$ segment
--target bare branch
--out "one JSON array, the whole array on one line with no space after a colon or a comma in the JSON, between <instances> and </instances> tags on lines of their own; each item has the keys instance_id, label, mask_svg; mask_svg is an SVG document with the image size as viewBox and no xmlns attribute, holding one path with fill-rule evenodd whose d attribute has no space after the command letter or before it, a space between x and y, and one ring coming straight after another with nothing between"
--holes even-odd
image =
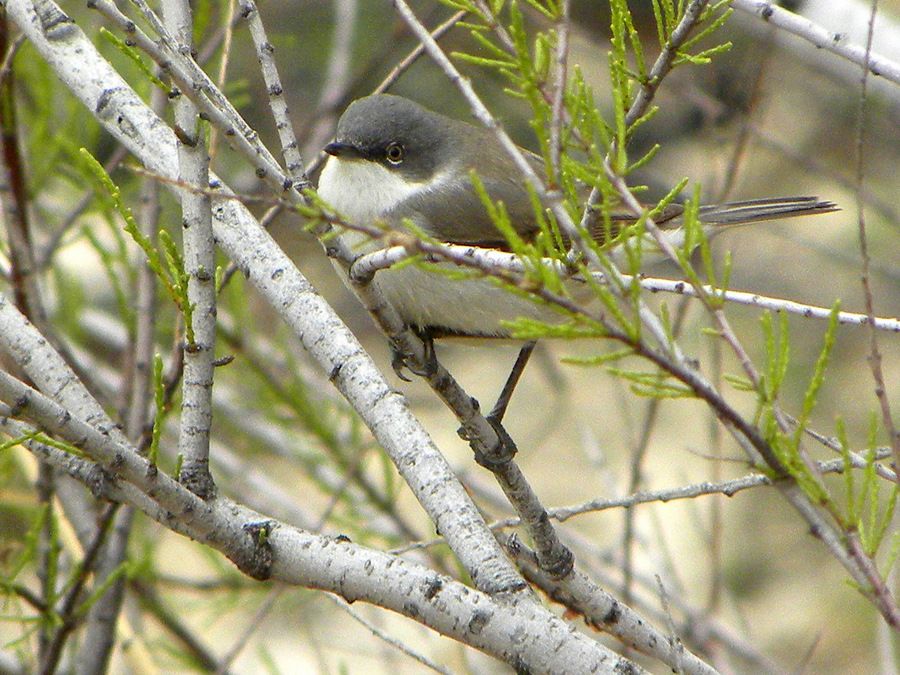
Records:
<instances>
[{"instance_id":1,"label":"bare branch","mask_svg":"<svg viewBox=\"0 0 900 675\"><path fill-rule=\"evenodd\" d=\"M209 442L212 423L212 390L213 386L216 324L215 256L210 197L204 193L186 189L181 194L184 270L188 277L187 297L192 309L184 312L187 333L183 357L184 369L179 449L184 459L179 480L203 499L215 494L215 484L209 472ZM176 135L178 139L178 179L189 185L205 187L209 184L209 160L204 136L196 106L183 95L174 101ZM189 58L193 48L193 14L187 0L166 0L162 3L163 21L177 41L175 47L179 53Z\"/></svg>"},{"instance_id":2,"label":"bare branch","mask_svg":"<svg viewBox=\"0 0 900 675\"><path fill-rule=\"evenodd\" d=\"M141 490L140 505L147 505L143 495L151 494L161 508L151 508L152 515L171 528L220 549L250 575L335 592L349 601L364 600L392 609L459 640L508 661L526 665L530 670L549 671L575 667L581 672L614 673L624 667L637 674L644 671L579 633L570 631L568 625L539 607L527 594L504 594L500 600L402 559L328 537L316 536L268 520L223 498L205 502L153 467L126 444L117 442L83 422L67 416L63 407L0 371L0 400L13 403L6 412L14 416L26 416L48 431L77 445L111 472L104 480L124 480ZM522 637L514 653L508 652L511 631ZM267 536L257 538L263 529Z\"/></svg>"},{"instance_id":3,"label":"bare branch","mask_svg":"<svg viewBox=\"0 0 900 675\"><path fill-rule=\"evenodd\" d=\"M248 20L261 70L267 89L270 107L282 147L282 151L288 176L292 182L292 187L297 190L302 190L312 186L304 170L304 165L285 99L284 91L274 58L274 47L269 41L258 9L252 0L241 0L241 15Z\"/></svg>"},{"instance_id":4,"label":"bare branch","mask_svg":"<svg viewBox=\"0 0 900 675\"><path fill-rule=\"evenodd\" d=\"M779 28L804 39L816 47L838 55L876 75L884 78L896 84L900 84L900 64L868 51L865 47L849 43L844 34L832 32L804 18L765 0L732 0L731 6L740 11L757 16L762 20Z\"/></svg>"},{"instance_id":5,"label":"bare branch","mask_svg":"<svg viewBox=\"0 0 900 675\"><path fill-rule=\"evenodd\" d=\"M359 257L353 264L351 272L354 279L364 279L399 262L422 254L423 249L428 249L426 259L433 261L442 260L488 273L492 268L498 272L521 274L527 270L524 262L514 254L496 250L468 246L445 244L429 244L425 246L415 238L398 235L397 239L405 243L374 251ZM831 309L746 291L724 290L702 284L701 289L707 294L726 301L815 319L828 320L831 314ZM686 281L624 274L620 276L626 288L636 282L644 289L653 293L662 292L698 298L697 289ZM837 318L839 324L857 326L872 325L875 329L890 332L900 332L900 318L875 317L871 319L867 314L839 311ZM564 265L556 260L545 258L540 262L561 274L568 274ZM591 275L598 283L609 283L606 277L601 271ZM344 224L359 229L356 225Z\"/></svg>"}]
</instances>

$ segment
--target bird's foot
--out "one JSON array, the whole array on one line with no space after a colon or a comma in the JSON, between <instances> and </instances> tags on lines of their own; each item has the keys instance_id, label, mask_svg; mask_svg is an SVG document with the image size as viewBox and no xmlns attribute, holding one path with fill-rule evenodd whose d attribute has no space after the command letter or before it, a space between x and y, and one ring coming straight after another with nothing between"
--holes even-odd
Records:
<instances>
[{"instance_id":1,"label":"bird's foot","mask_svg":"<svg viewBox=\"0 0 900 675\"><path fill-rule=\"evenodd\" d=\"M405 375L404 369L415 375L427 379L431 378L437 373L438 363L434 346L434 339L427 330L418 330L410 328L423 341L423 358L421 364L411 363L411 356L397 344L391 343L391 364L394 371L400 379L407 382L412 380Z\"/></svg>"}]
</instances>

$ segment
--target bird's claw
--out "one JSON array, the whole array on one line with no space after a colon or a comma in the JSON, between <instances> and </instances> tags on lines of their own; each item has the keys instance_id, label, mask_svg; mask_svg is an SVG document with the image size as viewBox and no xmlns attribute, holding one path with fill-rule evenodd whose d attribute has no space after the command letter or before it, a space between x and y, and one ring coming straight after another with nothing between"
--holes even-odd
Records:
<instances>
[{"instance_id":1,"label":"bird's claw","mask_svg":"<svg viewBox=\"0 0 900 675\"><path fill-rule=\"evenodd\" d=\"M404 373L404 369L415 375L427 379L431 378L437 373L438 365L433 338L426 333L416 332L423 343L423 362L421 367L411 364L409 355L396 344L391 344L391 364L394 371L400 379L407 382L412 381Z\"/></svg>"},{"instance_id":2,"label":"bird's claw","mask_svg":"<svg viewBox=\"0 0 900 675\"><path fill-rule=\"evenodd\" d=\"M407 377L403 372L406 367L406 360L403 352L395 346L391 344L391 365L395 373L400 380L407 382L412 382L411 378Z\"/></svg>"},{"instance_id":3,"label":"bird's claw","mask_svg":"<svg viewBox=\"0 0 900 675\"><path fill-rule=\"evenodd\" d=\"M495 472L502 470L514 457L518 451L516 444L504 427L500 419L492 415L487 415L485 419L493 429L497 436L497 443L494 448L486 449L482 442L476 441L476 437L464 426L459 428L457 432L461 439L468 442L473 451L475 461L481 466Z\"/></svg>"}]
</instances>

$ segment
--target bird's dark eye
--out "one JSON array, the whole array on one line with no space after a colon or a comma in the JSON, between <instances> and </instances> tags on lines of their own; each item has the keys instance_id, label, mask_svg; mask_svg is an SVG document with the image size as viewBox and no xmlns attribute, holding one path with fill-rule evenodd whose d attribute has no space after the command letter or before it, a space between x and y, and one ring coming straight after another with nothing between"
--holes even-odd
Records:
<instances>
[{"instance_id":1,"label":"bird's dark eye","mask_svg":"<svg viewBox=\"0 0 900 675\"><path fill-rule=\"evenodd\" d=\"M386 158L391 164L398 165L403 161L404 155L404 149L401 144L394 142L386 146L385 154Z\"/></svg>"}]
</instances>

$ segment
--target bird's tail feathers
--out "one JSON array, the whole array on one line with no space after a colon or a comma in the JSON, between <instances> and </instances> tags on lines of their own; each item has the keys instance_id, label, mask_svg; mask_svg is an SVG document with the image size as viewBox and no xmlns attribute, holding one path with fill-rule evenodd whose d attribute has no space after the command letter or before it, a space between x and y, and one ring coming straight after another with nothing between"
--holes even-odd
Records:
<instances>
[{"instance_id":1,"label":"bird's tail feathers","mask_svg":"<svg viewBox=\"0 0 900 675\"><path fill-rule=\"evenodd\" d=\"M761 221L789 218L833 212L840 209L834 202L821 200L817 197L802 197L770 198L737 201L700 207L698 216L701 222L705 224L726 226L746 224Z\"/></svg>"}]
</instances>

